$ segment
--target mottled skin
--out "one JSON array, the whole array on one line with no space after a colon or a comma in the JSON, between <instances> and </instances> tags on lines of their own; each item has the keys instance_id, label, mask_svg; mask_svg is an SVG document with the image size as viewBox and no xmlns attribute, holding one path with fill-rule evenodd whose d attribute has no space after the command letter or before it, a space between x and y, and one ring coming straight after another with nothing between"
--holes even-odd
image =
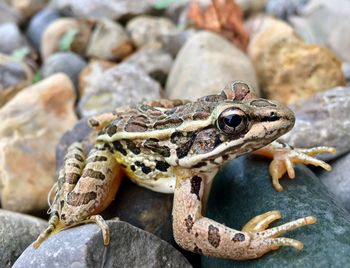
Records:
<instances>
[{"instance_id":1,"label":"mottled skin","mask_svg":"<svg viewBox=\"0 0 350 268\"><path fill-rule=\"evenodd\" d=\"M43 240L55 231L86 222L96 222L102 228L105 246L109 243L109 231L101 216L96 215L108 206L114 197L124 173L137 184L159 192L174 193L173 220L174 237L178 244L188 250L210 256L237 259L252 259L283 246L292 246L300 250L303 246L301 242L291 239L277 237L288 231L315 222L315 217L306 217L267 230L269 224L281 217L279 211L271 211L252 219L239 231L232 229L203 216L202 209L213 178L218 169L229 160L246 153L256 150L260 154L266 155L274 158L270 167L273 183L277 190L282 190L278 181L285 172L294 177L293 163L302 162L321 166L329 170L331 166L310 156L323 152L330 152L332 148L322 147L306 150L295 149L275 140L294 126L294 115L289 109L276 102L257 98L245 83L237 81L224 89L220 94L203 97L194 102L175 100L162 100L145 102L136 107L123 107L113 112L91 118L89 122L93 128L100 131L93 149L86 160L81 144L75 143L69 149L58 181L53 188L55 196L50 206L53 214L48 227L39 237L33 246L38 247Z\"/></svg>"}]
</instances>

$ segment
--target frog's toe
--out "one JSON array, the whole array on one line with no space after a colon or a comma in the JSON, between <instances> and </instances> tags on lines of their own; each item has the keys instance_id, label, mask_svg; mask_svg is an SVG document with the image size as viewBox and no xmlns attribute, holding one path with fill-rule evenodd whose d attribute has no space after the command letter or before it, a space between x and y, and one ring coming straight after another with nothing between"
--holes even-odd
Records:
<instances>
[{"instance_id":1,"label":"frog's toe","mask_svg":"<svg viewBox=\"0 0 350 268\"><path fill-rule=\"evenodd\" d=\"M251 232L257 232L262 231L268 228L269 225L273 222L281 218L282 216L280 211L270 211L263 214L257 216L253 218L248 222L246 223L242 229L242 231Z\"/></svg>"}]
</instances>

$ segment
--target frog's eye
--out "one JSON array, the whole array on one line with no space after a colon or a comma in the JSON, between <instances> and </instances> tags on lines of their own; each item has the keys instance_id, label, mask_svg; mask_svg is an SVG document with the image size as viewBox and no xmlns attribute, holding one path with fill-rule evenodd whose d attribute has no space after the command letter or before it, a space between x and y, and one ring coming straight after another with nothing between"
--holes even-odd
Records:
<instances>
[{"instance_id":1,"label":"frog's eye","mask_svg":"<svg viewBox=\"0 0 350 268\"><path fill-rule=\"evenodd\" d=\"M233 108L229 108L222 112L218 118L216 123L219 130L226 134L232 135L236 135L240 134L248 129L249 122L248 117L242 110Z\"/></svg>"}]
</instances>

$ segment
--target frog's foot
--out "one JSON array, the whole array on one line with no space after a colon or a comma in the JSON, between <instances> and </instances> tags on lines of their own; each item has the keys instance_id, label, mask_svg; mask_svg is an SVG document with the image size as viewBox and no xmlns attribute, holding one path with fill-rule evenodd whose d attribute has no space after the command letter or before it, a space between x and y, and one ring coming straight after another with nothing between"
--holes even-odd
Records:
<instances>
[{"instance_id":1,"label":"frog's foot","mask_svg":"<svg viewBox=\"0 0 350 268\"><path fill-rule=\"evenodd\" d=\"M96 223L100 228L102 232L103 240L105 246L108 246L110 242L110 231L108 226L104 219L99 215L92 215L87 219L79 223Z\"/></svg>"}]
</instances>

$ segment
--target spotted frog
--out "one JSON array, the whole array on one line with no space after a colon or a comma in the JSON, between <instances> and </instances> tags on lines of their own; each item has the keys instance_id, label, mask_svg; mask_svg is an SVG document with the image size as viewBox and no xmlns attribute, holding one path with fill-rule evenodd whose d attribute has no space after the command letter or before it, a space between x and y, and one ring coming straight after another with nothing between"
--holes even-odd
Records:
<instances>
[{"instance_id":1,"label":"spotted frog","mask_svg":"<svg viewBox=\"0 0 350 268\"><path fill-rule=\"evenodd\" d=\"M203 216L203 207L214 176L227 161L252 151L273 158L270 168L273 184L277 191L283 190L278 180L287 172L290 178L294 177L293 164L298 163L312 164L330 170L330 166L312 156L324 152L334 152L332 147L320 147L309 149L295 149L277 140L282 135L293 127L295 119L292 111L277 102L256 97L251 88L245 83L236 80L223 89L220 94L206 96L194 101L170 100L146 101L137 106L120 108L113 112L93 117L88 121L91 127L99 131L94 147L86 157L81 143L74 143L68 149L65 159L64 167L60 170L57 182L53 187L54 197L49 203L51 214L48 227L38 238L33 247L38 247L48 236L62 229L83 223L94 222L101 227L104 244L109 245L109 229L102 217L98 214L106 208L114 198L124 174L137 184L155 191L165 193L174 193L173 216L174 239L184 249L209 256L241 260L257 258L270 251L283 246L290 246L300 250L303 246L302 242L293 239L280 237L285 232L307 225L315 223L316 219L312 216L301 218L273 228L267 227L282 216L279 211L270 211L255 217L246 224L242 230L235 230Z\"/></svg>"}]
</instances>

